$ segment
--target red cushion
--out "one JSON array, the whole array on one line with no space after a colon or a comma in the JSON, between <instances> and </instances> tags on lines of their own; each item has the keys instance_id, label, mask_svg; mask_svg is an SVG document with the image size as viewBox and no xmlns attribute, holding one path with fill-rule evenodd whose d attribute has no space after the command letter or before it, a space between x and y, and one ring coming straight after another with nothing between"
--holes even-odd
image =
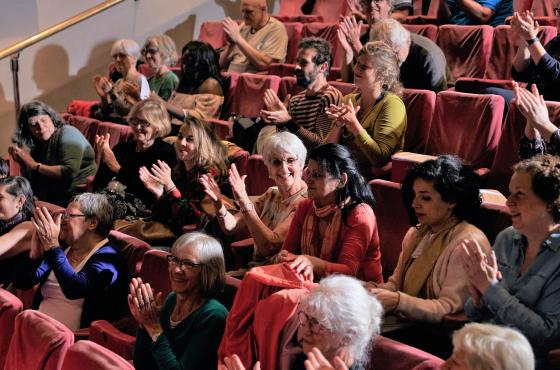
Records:
<instances>
[{"instance_id":1,"label":"red cushion","mask_svg":"<svg viewBox=\"0 0 560 370\"><path fill-rule=\"evenodd\" d=\"M274 181L268 177L268 170L261 155L251 155L248 160L247 169L247 177L246 181L247 191L248 195L260 195L264 193L268 188L275 185Z\"/></svg>"},{"instance_id":2,"label":"red cushion","mask_svg":"<svg viewBox=\"0 0 560 370\"><path fill-rule=\"evenodd\" d=\"M435 108L436 100L436 92L425 90L405 89L402 98L406 107L407 117L407 129L405 135L404 150L417 153L424 153L425 151L428 138Z\"/></svg>"},{"instance_id":3,"label":"red cushion","mask_svg":"<svg viewBox=\"0 0 560 370\"><path fill-rule=\"evenodd\" d=\"M404 27L410 32L424 36L428 38L434 42L436 42L437 38L438 28L436 25L430 24L403 24Z\"/></svg>"},{"instance_id":4,"label":"red cushion","mask_svg":"<svg viewBox=\"0 0 560 370\"><path fill-rule=\"evenodd\" d=\"M248 117L252 117L259 116L261 111L264 107L263 97L266 90L271 89L277 93L280 81L280 77L276 76L263 75L244 73L239 76L235 90L231 97L231 101L230 106L226 107L226 112Z\"/></svg>"},{"instance_id":5,"label":"red cushion","mask_svg":"<svg viewBox=\"0 0 560 370\"><path fill-rule=\"evenodd\" d=\"M5 290L0 288L0 333L3 333L0 337L0 369L3 369L7 354L8 349L14 330L14 323L15 317L23 310L23 304L16 296Z\"/></svg>"},{"instance_id":6,"label":"red cushion","mask_svg":"<svg viewBox=\"0 0 560 370\"><path fill-rule=\"evenodd\" d=\"M74 344L68 351L63 363L62 370L73 370L77 369L84 370L118 370L135 369L125 359L113 352L89 340L83 340Z\"/></svg>"},{"instance_id":7,"label":"red cushion","mask_svg":"<svg viewBox=\"0 0 560 370\"><path fill-rule=\"evenodd\" d=\"M385 337L379 336L375 342L372 353L372 359L373 365L376 370L437 370L444 362L444 360L418 349Z\"/></svg>"},{"instance_id":8,"label":"red cushion","mask_svg":"<svg viewBox=\"0 0 560 370\"><path fill-rule=\"evenodd\" d=\"M223 25L221 21L206 21L201 24L200 29L198 40L206 42L211 45L215 49L221 48L226 45L226 38L225 33L223 29Z\"/></svg>"},{"instance_id":9,"label":"red cushion","mask_svg":"<svg viewBox=\"0 0 560 370\"><path fill-rule=\"evenodd\" d=\"M162 292L165 298L171 291L171 286L169 278L167 256L169 253L159 250L154 249L146 252L144 255L140 273L142 280L146 283L150 283L151 287L157 292Z\"/></svg>"},{"instance_id":10,"label":"red cushion","mask_svg":"<svg viewBox=\"0 0 560 370\"><path fill-rule=\"evenodd\" d=\"M93 321L90 327L90 332L89 339L94 342L110 350L116 354L127 360L131 360L133 357L133 349L135 341L135 337L127 334L119 330L112 324L104 320ZM134 319L130 320L134 322ZM135 325L135 322L131 323Z\"/></svg>"}]
</instances>

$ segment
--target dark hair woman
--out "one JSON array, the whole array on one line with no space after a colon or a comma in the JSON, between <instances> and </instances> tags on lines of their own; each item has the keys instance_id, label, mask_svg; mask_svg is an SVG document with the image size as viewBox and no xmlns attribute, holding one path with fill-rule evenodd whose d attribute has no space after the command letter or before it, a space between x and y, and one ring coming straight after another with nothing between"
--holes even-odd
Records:
<instances>
[{"instance_id":1,"label":"dark hair woman","mask_svg":"<svg viewBox=\"0 0 560 370\"><path fill-rule=\"evenodd\" d=\"M340 273L358 277L364 280L382 282L380 259L379 241L375 216L373 212L374 199L369 187L360 173L349 151L343 146L336 144L326 144L313 149L308 156L309 162L305 179L308 187L308 199L301 202L297 209L289 231L278 257L279 262L289 262L291 267L308 278L335 273Z\"/></svg>"}]
</instances>

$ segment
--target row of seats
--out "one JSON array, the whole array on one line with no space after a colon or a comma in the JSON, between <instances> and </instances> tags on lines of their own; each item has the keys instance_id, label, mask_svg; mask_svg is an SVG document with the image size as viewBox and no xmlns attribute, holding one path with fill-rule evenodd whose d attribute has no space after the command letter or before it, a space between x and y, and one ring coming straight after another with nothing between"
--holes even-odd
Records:
<instances>
[{"instance_id":1,"label":"row of seats","mask_svg":"<svg viewBox=\"0 0 560 370\"><path fill-rule=\"evenodd\" d=\"M428 37L438 44L444 53L454 78L467 77L501 79L510 79L511 63L516 50L516 43L508 25L499 26L495 28L488 26L466 26L446 25L438 26L431 24L414 25L404 24L409 31ZM328 79L336 79L340 77L339 71L342 66L344 58L342 49L339 45L337 34L338 23L323 23L319 22L305 23L287 23L285 25L289 37L287 57L284 64L293 65L297 55L297 45L302 38L313 36L322 37L331 43L333 48L333 70ZM214 48L219 48L225 45L225 35L221 22L204 22L200 27L199 40L209 42ZM544 45L558 34L556 27L550 26L542 26L538 35ZM295 66L284 68L273 65L269 70L269 74L275 74L280 76L293 75L292 71ZM364 34L367 28L363 25Z\"/></svg>"}]
</instances>

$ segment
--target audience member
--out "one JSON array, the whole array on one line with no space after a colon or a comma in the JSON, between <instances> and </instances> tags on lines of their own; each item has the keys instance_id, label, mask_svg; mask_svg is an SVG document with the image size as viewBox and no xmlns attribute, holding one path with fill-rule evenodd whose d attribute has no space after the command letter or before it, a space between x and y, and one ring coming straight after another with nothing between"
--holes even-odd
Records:
<instances>
[{"instance_id":1,"label":"audience member","mask_svg":"<svg viewBox=\"0 0 560 370\"><path fill-rule=\"evenodd\" d=\"M368 18L366 14L375 12L376 13L387 11L387 6L389 7L390 17L402 23L406 18L407 16L412 15L413 5L412 0L393 0L387 1L357 0L346 0L348 7L348 14L355 17L358 20L368 21Z\"/></svg>"},{"instance_id":2,"label":"audience member","mask_svg":"<svg viewBox=\"0 0 560 370\"><path fill-rule=\"evenodd\" d=\"M181 61L182 72L180 81L176 91L172 95L166 107L171 115L176 118L172 123L180 126L184 120L192 110L197 110L201 112L208 118L218 118L220 115L225 93L227 90L226 81L220 72L219 61L219 57L215 50L207 43L193 40L185 45Z\"/></svg>"},{"instance_id":3,"label":"audience member","mask_svg":"<svg viewBox=\"0 0 560 370\"><path fill-rule=\"evenodd\" d=\"M560 153L560 129L550 121L548 110L543 97L539 93L537 86L533 84L530 92L516 84L514 88L516 106L526 119L526 124L523 136L520 141L519 156L522 159L527 159L539 154L554 154L556 155Z\"/></svg>"},{"instance_id":4,"label":"audience member","mask_svg":"<svg viewBox=\"0 0 560 370\"><path fill-rule=\"evenodd\" d=\"M85 187L88 176L94 176L97 170L94 155L94 151L87 139L74 127L67 125L51 107L37 100L21 106L14 135L11 139L16 145L10 147L9 152L14 161L19 163L23 174L31 183L34 195L40 200L46 201L62 206L66 206L70 198ZM23 148L28 147L29 151Z\"/></svg>"},{"instance_id":5,"label":"audience member","mask_svg":"<svg viewBox=\"0 0 560 370\"><path fill-rule=\"evenodd\" d=\"M307 195L307 186L302 177L307 154L305 146L296 136L288 132L280 132L271 136L265 143L263 157L268 170L269 176L277 184L252 202L246 191L244 182L246 175L240 176L234 164L229 169L229 181L235 199L242 210L233 216L223 204L219 187L215 180L207 175L203 175L201 180L206 192L214 202L218 221L222 230L228 234L235 234L244 229L248 229L254 241L254 257L249 267L261 265L270 263L281 248L293 218L296 207Z\"/></svg>"},{"instance_id":6,"label":"audience member","mask_svg":"<svg viewBox=\"0 0 560 370\"><path fill-rule=\"evenodd\" d=\"M403 85L407 88L431 90L437 92L447 89L448 76L449 71L444 53L434 42L427 38L411 33L395 20L389 19L375 23L370 29L370 41L382 41L391 47L397 55L400 68L400 78Z\"/></svg>"},{"instance_id":7,"label":"audience member","mask_svg":"<svg viewBox=\"0 0 560 370\"><path fill-rule=\"evenodd\" d=\"M556 347L560 341L560 296L558 292L560 288L560 208L560 158L548 155L544 155L523 161L516 165L509 185L510 195L506 203L512 216L512 227L507 228L498 235L493 247L494 252L487 258L476 241L466 241L463 248L464 266L471 296L465 306L466 315L473 321L487 321L516 328L524 334L532 344L539 367L544 365L547 352Z\"/></svg>"},{"instance_id":8,"label":"audience member","mask_svg":"<svg viewBox=\"0 0 560 370\"><path fill-rule=\"evenodd\" d=\"M361 36L361 22L357 22L353 17L344 17L339 25L338 39L345 55L345 65L342 69L342 79L347 82L352 82L352 66L355 56L358 55L364 44L370 41L382 41L391 46L397 55L399 61L401 82L405 88L423 89L437 91L445 90L450 79L450 74L444 54L437 44L426 37L408 31L396 21L390 18L390 8L376 11L373 6L368 14L369 30L365 35ZM380 0L381 5L385 0Z\"/></svg>"},{"instance_id":9,"label":"audience member","mask_svg":"<svg viewBox=\"0 0 560 370\"><path fill-rule=\"evenodd\" d=\"M9 159L0 158L0 179L2 179L10 176L10 163Z\"/></svg>"},{"instance_id":10,"label":"audience member","mask_svg":"<svg viewBox=\"0 0 560 370\"><path fill-rule=\"evenodd\" d=\"M340 105L342 98L340 91L328 84L327 79L332 63L331 47L329 42L320 38L305 38L298 44L297 64L295 73L298 85L306 89L290 98L287 107L283 104L272 90L267 90L264 99L267 110L262 110L262 117L271 126L262 130L257 141L257 153L264 153L263 142L277 129L287 129L300 138L309 150L323 143L334 125L334 121L328 118L325 109L332 105Z\"/></svg>"},{"instance_id":11,"label":"audience member","mask_svg":"<svg viewBox=\"0 0 560 370\"><path fill-rule=\"evenodd\" d=\"M417 165L409 171L403 183L402 192L412 226L403 239L401 254L394 272L387 283L379 284L371 290L382 303L387 314L393 312L410 320L436 323L441 321L445 315L463 311L463 306L469 295L466 271L462 267L462 242L466 239L476 240L480 245L483 253L489 253L490 245L484 233L470 223L476 219L481 202L479 192L479 179L471 167L452 156L441 156L436 159L427 161Z\"/></svg>"},{"instance_id":12,"label":"audience member","mask_svg":"<svg viewBox=\"0 0 560 370\"><path fill-rule=\"evenodd\" d=\"M241 73L246 72L253 73L266 70L272 62L284 62L287 53L288 37L286 30L283 24L269 14L266 0L241 0L241 8L244 24L240 25L228 16L223 21L224 29L228 43L220 54L220 64L222 68L232 72Z\"/></svg>"},{"instance_id":13,"label":"audience member","mask_svg":"<svg viewBox=\"0 0 560 370\"><path fill-rule=\"evenodd\" d=\"M134 350L134 364L136 369L190 369L194 370L205 369L215 369L217 365L217 352L223 334L228 311L217 299L225 286L225 266L222 247L218 241L204 233L194 232L182 235L174 244L171 253L167 257L169 264L168 270L172 290L163 304L162 293L157 293L139 278L132 279L128 301L131 312L139 325Z\"/></svg>"},{"instance_id":14,"label":"audience member","mask_svg":"<svg viewBox=\"0 0 560 370\"><path fill-rule=\"evenodd\" d=\"M325 144L309 152L306 179L309 200L302 200L298 206L278 258L278 262L288 262L292 268L309 280L334 273L340 273L379 283L383 281L380 260L379 242L376 219L373 211L374 199L369 187L359 172L350 152L343 146L336 144Z\"/></svg>"},{"instance_id":15,"label":"audience member","mask_svg":"<svg viewBox=\"0 0 560 370\"><path fill-rule=\"evenodd\" d=\"M147 64L155 72L148 80L150 90L154 92L164 100L168 101L171 95L176 89L179 83L179 78L169 67L174 66L177 62L177 53L175 43L168 35L155 35L147 39L142 50L142 54Z\"/></svg>"},{"instance_id":16,"label":"audience member","mask_svg":"<svg viewBox=\"0 0 560 370\"><path fill-rule=\"evenodd\" d=\"M152 215L144 220L139 220L124 227L121 231L147 241L152 245L171 245L175 239L183 233L183 226L195 224L198 228L202 228L208 221L206 215L215 216L211 201L206 195L203 187L199 180L202 175L207 174L215 178L220 185L224 185L228 167L227 162L227 150L207 123L201 113L194 111L186 120L179 131L175 145L177 164L173 170L167 163L158 160L151 168L141 167L139 171L141 180L149 191L154 194L156 200L152 209Z\"/></svg>"},{"instance_id":17,"label":"audience member","mask_svg":"<svg viewBox=\"0 0 560 370\"><path fill-rule=\"evenodd\" d=\"M23 257L24 252L29 251L33 227L30 221L35 207L33 200L33 194L29 182L23 177L15 176L0 179L0 283L7 287L12 280L12 271L15 264L19 258Z\"/></svg>"},{"instance_id":18,"label":"audience member","mask_svg":"<svg viewBox=\"0 0 560 370\"><path fill-rule=\"evenodd\" d=\"M33 307L61 322L71 330L88 327L92 321L101 319L112 320L118 319L119 310L115 308L124 300L127 277L124 260L110 245L107 238L113 222L112 208L105 196L98 194L84 193L73 197L64 213L52 216L45 207L36 208L32 221L35 231L32 237L29 259L16 266L13 278L15 286L20 289L30 289L40 283L35 297ZM61 242L69 247L63 249Z\"/></svg>"},{"instance_id":19,"label":"audience member","mask_svg":"<svg viewBox=\"0 0 560 370\"><path fill-rule=\"evenodd\" d=\"M469 323L453 334L453 342L454 350L452 355L441 368L441 370L494 370L498 369L517 370L534 370L535 366L534 356L530 345L527 339L519 332L510 328L487 324Z\"/></svg>"},{"instance_id":20,"label":"audience member","mask_svg":"<svg viewBox=\"0 0 560 370\"><path fill-rule=\"evenodd\" d=\"M317 357L324 357L324 360L352 370L363 370L369 361L369 351L375 337L379 334L382 312L382 308L378 301L367 292L359 281L347 276L336 275L325 278L305 296L301 299L298 313L299 325L293 340L301 350L291 359L290 364L287 368L294 370L307 369L313 364L308 361L316 361ZM220 365L219 370L243 370L244 367L237 355L225 358L225 364Z\"/></svg>"},{"instance_id":21,"label":"audience member","mask_svg":"<svg viewBox=\"0 0 560 370\"><path fill-rule=\"evenodd\" d=\"M176 156L173 146L161 140L170 132L170 121L164 105L160 100L149 98L139 102L133 106L127 119L132 132L132 137L129 141L119 143L111 150L109 133L96 136L95 150L99 165L99 169L93 182L94 188L105 193L110 199L114 207L115 219L136 218L144 216L144 211L150 208L154 201L153 194L144 186L139 176L139 169L144 166L149 168L160 160L168 163L172 168L175 164Z\"/></svg>"},{"instance_id":22,"label":"audience member","mask_svg":"<svg viewBox=\"0 0 560 370\"><path fill-rule=\"evenodd\" d=\"M337 123L327 138L327 142L337 142L347 147L356 161L361 173L366 179L370 179L386 165L391 159L391 155L403 149L407 122L405 105L399 97L402 91L402 87L399 81L399 70L396 56L392 49L382 42L368 42L360 52L354 68L355 84L359 89L359 93L351 94L344 97L342 107L332 106L327 110L330 118L334 118Z\"/></svg>"},{"instance_id":23,"label":"audience member","mask_svg":"<svg viewBox=\"0 0 560 370\"><path fill-rule=\"evenodd\" d=\"M124 76L113 84L108 77L96 75L93 80L94 87L101 100L99 109L93 111L92 116L97 119L119 123L124 123L124 119L128 114L132 106L138 101L144 99L150 95L150 87L146 77L137 71L136 64L140 55L140 48L135 41L126 39L120 39L113 44L111 50L111 55L115 69Z\"/></svg>"},{"instance_id":24,"label":"audience member","mask_svg":"<svg viewBox=\"0 0 560 370\"><path fill-rule=\"evenodd\" d=\"M472 25L487 24L494 27L505 24L506 18L513 15L513 0L441 0L439 4L438 13L438 19L443 23L449 23L459 25Z\"/></svg>"},{"instance_id":25,"label":"audience member","mask_svg":"<svg viewBox=\"0 0 560 370\"><path fill-rule=\"evenodd\" d=\"M518 47L512 66L512 78L518 81L527 82L531 84L536 84L546 100L560 101L560 34L549 42L544 47L537 36L539 27L532 14L528 12L520 13L515 12L511 24L511 30L517 41ZM555 11L558 29L560 30L560 1L554 0L556 5ZM509 101L514 95L510 92L505 98Z\"/></svg>"}]
</instances>

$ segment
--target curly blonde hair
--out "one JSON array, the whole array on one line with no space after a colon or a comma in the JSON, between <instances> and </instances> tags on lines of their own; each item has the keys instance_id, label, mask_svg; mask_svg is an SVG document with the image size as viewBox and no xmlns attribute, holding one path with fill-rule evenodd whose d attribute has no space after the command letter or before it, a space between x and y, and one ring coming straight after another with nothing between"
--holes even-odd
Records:
<instances>
[{"instance_id":1,"label":"curly blonde hair","mask_svg":"<svg viewBox=\"0 0 560 370\"><path fill-rule=\"evenodd\" d=\"M382 88L399 96L402 96L403 88L399 80L400 76L400 70L397 56L391 47L380 41L373 41L365 44L360 51L358 56L365 56L371 59L375 68L377 77L382 81Z\"/></svg>"},{"instance_id":2,"label":"curly blonde hair","mask_svg":"<svg viewBox=\"0 0 560 370\"><path fill-rule=\"evenodd\" d=\"M140 101L133 106L128 116L128 121L131 118L135 118L141 113L143 114L144 118L154 130L154 138L160 138L169 135L171 128L170 118L163 102L156 98L149 98Z\"/></svg>"}]
</instances>

